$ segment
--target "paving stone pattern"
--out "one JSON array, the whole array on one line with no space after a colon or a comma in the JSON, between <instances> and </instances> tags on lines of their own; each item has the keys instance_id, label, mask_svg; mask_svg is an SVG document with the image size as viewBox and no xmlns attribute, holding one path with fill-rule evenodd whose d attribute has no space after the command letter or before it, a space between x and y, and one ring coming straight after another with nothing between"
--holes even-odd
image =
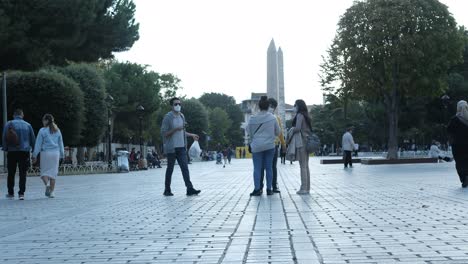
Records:
<instances>
[{"instance_id":1,"label":"paving stone pattern","mask_svg":"<svg viewBox=\"0 0 468 264\"><path fill-rule=\"evenodd\" d=\"M28 188L25 201L4 199L5 179L0 179L0 263L50 264L55 263L280 263L327 263L331 264L360 263L409 263L413 264L468 263L468 190L460 189L453 163L410 165L388 165L374 166L356 165L354 169L344 170L341 165L320 165L318 159L311 159L312 192L310 196L300 196L295 193L299 185L299 165L279 165L281 195L249 197L252 188L252 165L250 160L236 160L225 169L213 163L194 163L190 168L194 185L203 190L199 197L187 197L180 172L176 169L173 181L174 197L163 197L164 170L160 169L122 174L59 177L55 200L45 198L39 178L28 178Z\"/></svg>"}]
</instances>

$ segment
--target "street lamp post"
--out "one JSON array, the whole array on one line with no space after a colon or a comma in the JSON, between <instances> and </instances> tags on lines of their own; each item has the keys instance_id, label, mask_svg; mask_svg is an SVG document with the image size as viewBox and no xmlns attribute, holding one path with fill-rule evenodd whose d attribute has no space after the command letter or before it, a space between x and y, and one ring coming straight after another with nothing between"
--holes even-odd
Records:
<instances>
[{"instance_id":1,"label":"street lamp post","mask_svg":"<svg viewBox=\"0 0 468 264\"><path fill-rule=\"evenodd\" d=\"M140 151L142 158L143 156L143 144L142 131L143 129L142 124L144 111L144 107L142 105L138 105L136 109L139 119L139 137Z\"/></svg>"},{"instance_id":2,"label":"street lamp post","mask_svg":"<svg viewBox=\"0 0 468 264\"><path fill-rule=\"evenodd\" d=\"M6 80L7 76L6 72L3 73L2 88L2 95L3 99L2 103L3 107L2 111L3 111L3 127L6 125L7 121L7 91ZM7 159L5 153L4 154L3 162L4 166L4 172L8 171L7 170L7 167L6 162L7 164Z\"/></svg>"},{"instance_id":3,"label":"street lamp post","mask_svg":"<svg viewBox=\"0 0 468 264\"><path fill-rule=\"evenodd\" d=\"M444 129L443 133L444 137L444 140L448 147L447 131L446 133L446 130L449 117L449 111L448 109L450 101L451 98L446 94L444 94L441 98L441 100L445 110L444 117L444 123L443 127Z\"/></svg>"},{"instance_id":4,"label":"street lamp post","mask_svg":"<svg viewBox=\"0 0 468 264\"><path fill-rule=\"evenodd\" d=\"M112 96L109 93L106 98L106 101L108 110L107 121L107 125L108 151L108 167L111 168L112 168L112 145L111 124L112 114L111 110L112 108L112 104L114 100Z\"/></svg>"}]
</instances>

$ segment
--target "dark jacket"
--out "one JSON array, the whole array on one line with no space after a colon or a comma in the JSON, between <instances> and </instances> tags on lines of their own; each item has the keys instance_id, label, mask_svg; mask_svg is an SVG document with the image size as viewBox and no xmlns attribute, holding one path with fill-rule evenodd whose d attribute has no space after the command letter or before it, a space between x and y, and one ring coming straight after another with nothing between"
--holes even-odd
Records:
<instances>
[{"instance_id":1,"label":"dark jacket","mask_svg":"<svg viewBox=\"0 0 468 264\"><path fill-rule=\"evenodd\" d=\"M447 128L449 134L450 134L453 146L454 145L459 145L468 146L468 126L461 121L459 119L457 116L454 116L450 121Z\"/></svg>"}]
</instances>

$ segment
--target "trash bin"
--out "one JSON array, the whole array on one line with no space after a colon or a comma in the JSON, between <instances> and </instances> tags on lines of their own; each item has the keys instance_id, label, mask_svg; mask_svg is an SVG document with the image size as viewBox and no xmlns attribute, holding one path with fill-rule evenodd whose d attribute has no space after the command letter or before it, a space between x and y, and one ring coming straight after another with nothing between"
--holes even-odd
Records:
<instances>
[{"instance_id":1,"label":"trash bin","mask_svg":"<svg viewBox=\"0 0 468 264\"><path fill-rule=\"evenodd\" d=\"M118 172L129 172L129 160L128 162L129 153L128 151L124 151L120 150L121 151L117 151L117 168Z\"/></svg>"}]
</instances>

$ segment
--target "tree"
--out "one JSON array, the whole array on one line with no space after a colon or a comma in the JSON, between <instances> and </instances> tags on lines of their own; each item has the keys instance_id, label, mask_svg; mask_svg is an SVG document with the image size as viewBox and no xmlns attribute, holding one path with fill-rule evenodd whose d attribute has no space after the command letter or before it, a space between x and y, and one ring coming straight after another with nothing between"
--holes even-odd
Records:
<instances>
[{"instance_id":1,"label":"tree","mask_svg":"<svg viewBox=\"0 0 468 264\"><path fill-rule=\"evenodd\" d=\"M100 72L98 72L97 68L88 64L73 64L64 68L57 68L56 70L68 77L76 82L83 93L84 94L85 116L84 128L81 133L81 138L78 144L80 146L85 146L92 147L97 145L100 141L105 131L107 122L107 109L105 101L105 82Z\"/></svg>"},{"instance_id":2,"label":"tree","mask_svg":"<svg viewBox=\"0 0 468 264\"><path fill-rule=\"evenodd\" d=\"M220 144L221 145L228 144L227 133L231 126L232 126L232 122L229 118L228 114L222 109L218 107L210 110L209 116L210 126L210 132L213 144L216 145Z\"/></svg>"},{"instance_id":3,"label":"tree","mask_svg":"<svg viewBox=\"0 0 468 264\"><path fill-rule=\"evenodd\" d=\"M149 139L153 138L151 129L151 122L150 118L154 112L158 110L161 102L160 97L160 91L161 87L159 83L160 76L158 73L148 70L146 66L128 62L124 63L112 63L105 72L106 88L107 92L114 98L113 107L113 133L115 141L125 143L131 141L138 142L139 134L139 120L136 111L136 106L141 105L145 108L143 121L144 127L143 135L145 139Z\"/></svg>"},{"instance_id":4,"label":"tree","mask_svg":"<svg viewBox=\"0 0 468 264\"><path fill-rule=\"evenodd\" d=\"M51 1L46 0L22 1L3 0L0 4L0 40L2 44L0 51L0 70L14 69L27 70L35 70L45 65L65 65L67 61L88 62L94 62L100 59L113 57L112 53L128 50L139 37L138 33L139 25L134 19L135 5L132 0L105 0L101 1L89 0Z\"/></svg>"},{"instance_id":5,"label":"tree","mask_svg":"<svg viewBox=\"0 0 468 264\"><path fill-rule=\"evenodd\" d=\"M73 64L63 68L56 68L55 70L65 75L73 80L78 84L84 95L84 102L85 106L83 130L81 132L81 138L78 144L77 158L78 164L84 164L85 160L85 151L84 147L95 147L101 140L106 128L107 114L107 108L105 102L105 95L106 93L104 80L100 72L98 72L97 68L88 64Z\"/></svg>"},{"instance_id":6,"label":"tree","mask_svg":"<svg viewBox=\"0 0 468 264\"><path fill-rule=\"evenodd\" d=\"M82 127L83 129L84 112L83 93L75 82L61 74L54 72L40 71L31 73L16 72L10 75L9 81L10 91L8 95L8 110L11 114L15 108L22 108L25 113L25 119L30 122L36 132L42 127L42 118L44 114L49 113L54 116L63 136L64 144L69 145L76 145L80 142Z\"/></svg>"},{"instance_id":7,"label":"tree","mask_svg":"<svg viewBox=\"0 0 468 264\"><path fill-rule=\"evenodd\" d=\"M242 111L236 103L234 97L225 94L215 93L206 93L201 96L199 100L208 108L213 109L217 107L223 110L227 113L229 118L231 122L231 125L227 133L226 138L231 144L238 145L243 145L243 132L241 128L241 124L244 118Z\"/></svg>"},{"instance_id":8,"label":"tree","mask_svg":"<svg viewBox=\"0 0 468 264\"><path fill-rule=\"evenodd\" d=\"M206 139L204 136L208 133L209 129L209 117L208 112L203 104L198 100L194 98L183 101L182 111L185 117L187 125L187 130L192 133L194 133L200 136L200 142L202 146Z\"/></svg>"},{"instance_id":9,"label":"tree","mask_svg":"<svg viewBox=\"0 0 468 264\"><path fill-rule=\"evenodd\" d=\"M439 95L446 87L447 72L451 66L461 61L463 42L462 29L458 28L454 19L448 11L446 6L435 0L367 0L354 3L352 7L347 10L340 20L335 40L328 53L328 68L332 71L322 78L327 78L326 83L337 81L342 82L334 92L348 92L365 99L380 99L385 107L388 124L388 158L397 159L400 105L402 99L423 94L434 96Z\"/></svg>"}]
</instances>

